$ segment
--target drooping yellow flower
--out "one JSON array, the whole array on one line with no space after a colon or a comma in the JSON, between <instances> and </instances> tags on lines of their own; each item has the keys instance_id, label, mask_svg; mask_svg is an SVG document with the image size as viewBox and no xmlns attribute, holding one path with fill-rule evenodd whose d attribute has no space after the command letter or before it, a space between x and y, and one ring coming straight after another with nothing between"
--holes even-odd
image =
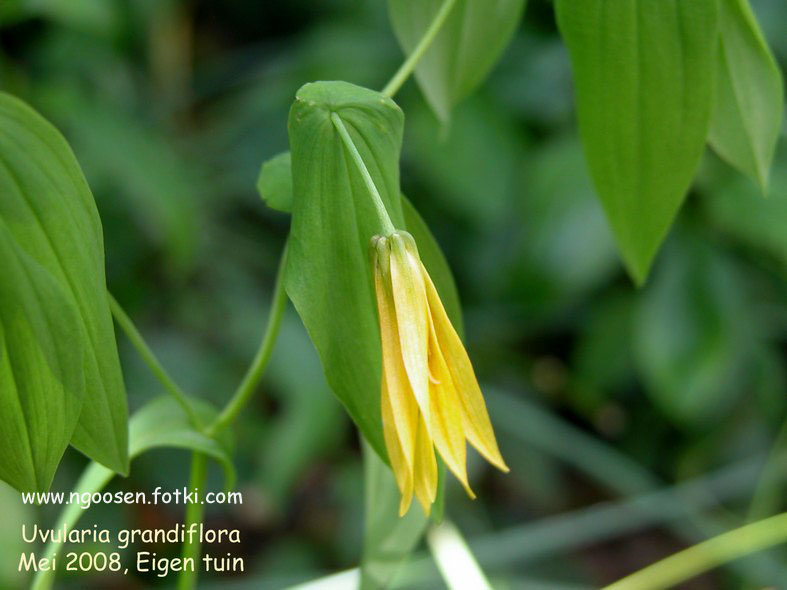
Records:
<instances>
[{"instance_id":1,"label":"drooping yellow flower","mask_svg":"<svg viewBox=\"0 0 787 590\"><path fill-rule=\"evenodd\" d=\"M435 447L445 463L463 485L471 498L475 497L468 483L466 468L466 441L470 442L490 463L504 471L509 471L499 451L483 397L468 356L445 311L436 289L420 259L412 236L403 230L386 237L376 236L371 240L375 285L381 333L383 363L381 400L383 433L391 465L401 494L400 515L406 514L414 493L428 515L436 497L437 481L437 465L434 452Z\"/></svg>"}]
</instances>

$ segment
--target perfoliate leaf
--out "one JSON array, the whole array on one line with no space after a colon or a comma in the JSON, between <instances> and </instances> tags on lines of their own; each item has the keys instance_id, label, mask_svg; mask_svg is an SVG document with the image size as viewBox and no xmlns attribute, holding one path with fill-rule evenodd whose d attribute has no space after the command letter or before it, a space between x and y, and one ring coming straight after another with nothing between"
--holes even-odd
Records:
<instances>
[{"instance_id":1,"label":"perfoliate leaf","mask_svg":"<svg viewBox=\"0 0 787 590\"><path fill-rule=\"evenodd\" d=\"M292 156L293 200L291 233L285 282L287 290L320 356L328 382L364 435L381 457L386 457L381 428L380 399L381 351L369 256L369 244L372 237L384 231L364 177L367 172L396 227L404 227L400 198L398 166L404 115L393 101L376 92L342 82L320 82L306 85L299 90L289 115L289 133ZM338 116L362 162L364 171L351 156L331 116L334 112Z\"/></svg>"},{"instance_id":2,"label":"perfoliate leaf","mask_svg":"<svg viewBox=\"0 0 787 590\"><path fill-rule=\"evenodd\" d=\"M404 215L399 186L398 163L404 117L394 102L379 93L342 82L321 82L307 85L298 91L289 119L293 189L292 225L285 283L287 290L319 354L328 383L372 446L383 458L387 459L382 436L380 402L381 348L376 306L372 285L369 243L372 237L385 231L374 205L364 173L368 175L385 206L395 227L410 230L423 253L424 261L451 313L458 314L458 301L449 270L426 226L410 205ZM364 171L350 154L331 117L332 112L339 116L362 163Z\"/></svg>"},{"instance_id":3,"label":"perfoliate leaf","mask_svg":"<svg viewBox=\"0 0 787 590\"><path fill-rule=\"evenodd\" d=\"M71 443L88 456L116 471L125 472L128 466L126 397L106 293L102 228L92 196L74 156L64 139L48 122L18 99L0 92L0 223L4 228L3 258L27 258L27 268L36 266L59 287L63 296L56 296L57 289L50 287L48 297L28 302L40 306L41 316L53 315L70 306L75 307L77 328L66 334L58 332L59 342L49 344L57 348L68 346L81 351L81 360L75 365L82 373L83 388L69 393L78 398L84 390L84 402ZM75 389L69 379L62 383L66 389ZM4 325L5 339L12 327Z\"/></svg>"},{"instance_id":4,"label":"perfoliate leaf","mask_svg":"<svg viewBox=\"0 0 787 590\"><path fill-rule=\"evenodd\" d=\"M718 0L556 0L559 27L570 52L575 81L579 125L591 174L630 274L638 284L644 282L652 262L689 188L705 144L711 114L718 39Z\"/></svg>"},{"instance_id":5,"label":"perfoliate leaf","mask_svg":"<svg viewBox=\"0 0 787 590\"><path fill-rule=\"evenodd\" d=\"M709 138L710 144L719 155L759 184L762 190L766 190L768 175L782 123L784 98L781 72L761 32L748 0L720 0L720 40L714 110Z\"/></svg>"},{"instance_id":6,"label":"perfoliate leaf","mask_svg":"<svg viewBox=\"0 0 787 590\"><path fill-rule=\"evenodd\" d=\"M458 299L449 268L428 228L410 203L400 198L398 164L404 118L394 103L380 94L345 83L327 82L306 85L298 93L289 118L293 188L292 227L289 244L286 289L317 348L328 382L364 435L365 445L367 520L362 575L364 588L383 588L423 533L427 520L422 511L414 508L401 519L398 515L400 493L386 464L387 456L382 436L380 404L381 348L376 306L373 293L369 249L370 238L386 231L370 196L370 182L384 204L395 227L409 230L457 328L461 329ZM342 137L332 116L335 112L350 139ZM438 491L437 512L442 512L442 486Z\"/></svg>"},{"instance_id":7,"label":"perfoliate leaf","mask_svg":"<svg viewBox=\"0 0 787 590\"><path fill-rule=\"evenodd\" d=\"M0 217L0 361L0 446L3 450L0 459L0 478L22 491L42 491L48 489L63 453L70 441L82 408L84 384L84 377L81 367L83 355L82 328L73 299L50 274L18 245Z\"/></svg>"},{"instance_id":8,"label":"perfoliate leaf","mask_svg":"<svg viewBox=\"0 0 787 590\"><path fill-rule=\"evenodd\" d=\"M453 107L474 90L488 74L515 32L525 6L525 0L457 0L444 24L416 67L415 76L429 104L442 121L448 121ZM406 53L410 54L422 38L443 4L445 0L388 0L390 18L398 40Z\"/></svg>"},{"instance_id":9,"label":"perfoliate leaf","mask_svg":"<svg viewBox=\"0 0 787 590\"><path fill-rule=\"evenodd\" d=\"M266 161L262 165L257 183L257 189L261 197L269 207L282 212L292 212L292 198L293 188L291 162L291 153L287 151L281 153Z\"/></svg>"}]
</instances>

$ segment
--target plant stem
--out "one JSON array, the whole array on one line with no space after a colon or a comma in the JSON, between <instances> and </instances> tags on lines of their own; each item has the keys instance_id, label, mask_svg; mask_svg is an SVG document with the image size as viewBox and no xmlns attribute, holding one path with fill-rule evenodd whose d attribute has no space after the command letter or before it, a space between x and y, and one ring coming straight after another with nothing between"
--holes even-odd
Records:
<instances>
[{"instance_id":1,"label":"plant stem","mask_svg":"<svg viewBox=\"0 0 787 590\"><path fill-rule=\"evenodd\" d=\"M108 296L111 312L117 323L153 374L182 407L193 426L198 429L202 429L202 423L183 390L176 384L158 360L131 320L114 297L108 292Z\"/></svg>"},{"instance_id":2,"label":"plant stem","mask_svg":"<svg viewBox=\"0 0 787 590\"><path fill-rule=\"evenodd\" d=\"M190 541L184 541L182 551L183 564L194 562L193 570L186 566L179 574L177 586L178 590L192 590L196 587L200 566L201 544L197 533ZM207 458L203 453L194 452L192 456L189 486L190 491L201 491L206 484L207 472ZM192 526L202 524L204 513L204 505L199 501L186 505L185 530L187 534Z\"/></svg>"},{"instance_id":3,"label":"plant stem","mask_svg":"<svg viewBox=\"0 0 787 590\"><path fill-rule=\"evenodd\" d=\"M427 531L427 543L446 584L450 590L459 590L463 588L474 588L478 590L493 590L491 586L459 531L450 521L445 520L439 525L431 525Z\"/></svg>"},{"instance_id":4,"label":"plant stem","mask_svg":"<svg viewBox=\"0 0 787 590\"><path fill-rule=\"evenodd\" d=\"M284 284L284 276L287 254L287 246L285 245L278 268L267 326L259 347L252 362L238 387L230 400L220 414L206 430L207 436L214 436L231 424L250 398L262 376L272 353L279 331L287 300Z\"/></svg>"},{"instance_id":5,"label":"plant stem","mask_svg":"<svg viewBox=\"0 0 787 590\"><path fill-rule=\"evenodd\" d=\"M371 197L371 199L376 209L385 234L390 235L394 233L395 229L377 188L363 160L347 130L341 118L336 112L331 114L331 119L357 168L362 177Z\"/></svg>"},{"instance_id":6,"label":"plant stem","mask_svg":"<svg viewBox=\"0 0 787 590\"><path fill-rule=\"evenodd\" d=\"M382 90L382 94L389 97L393 97L411 74L422 57L436 37L457 1L455 0L444 0L444 1L425 33L416 46L391 79Z\"/></svg>"},{"instance_id":7,"label":"plant stem","mask_svg":"<svg viewBox=\"0 0 787 590\"><path fill-rule=\"evenodd\" d=\"M657 562L602 589L603 590L637 590L663 588L668 588L723 564L746 555L787 541L787 512L737 528L695 545Z\"/></svg>"},{"instance_id":8,"label":"plant stem","mask_svg":"<svg viewBox=\"0 0 787 590\"><path fill-rule=\"evenodd\" d=\"M287 300L283 281L287 255L286 244L279 265L275 282L272 302L267 325L259 348L243 379L228 403L214 421L203 430L206 436L214 437L231 424L250 398L263 374L269 360L278 335ZM178 576L177 590L193 590L196 586L199 574L201 551L201 543L192 541L183 543L182 558L192 558L195 563L194 571L182 570ZM195 452L192 456L189 486L191 490L204 488L206 484L207 468L207 457L203 454ZM198 502L187 506L185 521L186 532L193 525L202 523L204 512L204 506Z\"/></svg>"}]
</instances>

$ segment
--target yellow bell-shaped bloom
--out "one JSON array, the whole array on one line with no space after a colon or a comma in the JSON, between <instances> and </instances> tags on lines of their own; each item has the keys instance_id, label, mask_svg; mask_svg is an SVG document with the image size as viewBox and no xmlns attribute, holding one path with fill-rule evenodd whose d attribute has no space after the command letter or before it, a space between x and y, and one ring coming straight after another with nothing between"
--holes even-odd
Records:
<instances>
[{"instance_id":1,"label":"yellow bell-shaped bloom","mask_svg":"<svg viewBox=\"0 0 787 590\"><path fill-rule=\"evenodd\" d=\"M390 461L401 494L400 515L407 513L414 493L428 515L436 496L437 482L437 465L434 452L435 447L445 463L463 485L471 497L475 497L468 483L466 467L466 441L470 442L488 461L503 471L508 471L498 448L482 394L466 351L447 315L431 278L420 260L414 240L407 232L397 231L386 237L377 236L372 239L372 255L382 343L382 384L381 401L383 433Z\"/></svg>"}]
</instances>

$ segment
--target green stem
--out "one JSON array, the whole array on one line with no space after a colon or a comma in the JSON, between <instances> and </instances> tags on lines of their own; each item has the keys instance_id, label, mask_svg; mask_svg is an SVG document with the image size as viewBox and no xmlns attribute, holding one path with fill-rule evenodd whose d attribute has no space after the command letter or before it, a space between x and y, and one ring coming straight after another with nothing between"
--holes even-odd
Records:
<instances>
[{"instance_id":1,"label":"green stem","mask_svg":"<svg viewBox=\"0 0 787 590\"><path fill-rule=\"evenodd\" d=\"M186 567L179 574L177 586L178 590L193 590L196 586L201 565L201 545L198 535L193 535L190 541L184 541L182 551L183 564L186 564L193 560L194 568ZM201 497L206 484L207 474L207 458L203 453L194 452L192 456L189 487L190 491L198 491ZM187 505L185 520L185 532L189 531L192 525L198 525L203 522L204 512L204 506L200 500Z\"/></svg>"},{"instance_id":2,"label":"green stem","mask_svg":"<svg viewBox=\"0 0 787 590\"><path fill-rule=\"evenodd\" d=\"M206 430L207 436L214 436L230 425L249 400L259 382L270 359L278 334L287 300L284 284L284 276L287 254L287 247L286 245L280 261L276 279L271 307L265 332L256 354L243 379L230 400L220 414Z\"/></svg>"},{"instance_id":3,"label":"green stem","mask_svg":"<svg viewBox=\"0 0 787 590\"><path fill-rule=\"evenodd\" d=\"M411 74L422 57L436 37L457 1L455 0L444 0L444 1L428 28L419 42L391 79L382 90L382 94L389 97L393 97Z\"/></svg>"},{"instance_id":4,"label":"green stem","mask_svg":"<svg viewBox=\"0 0 787 590\"><path fill-rule=\"evenodd\" d=\"M215 437L218 433L230 425L248 401L262 376L272 353L286 305L286 295L283 281L287 255L286 244L279 265L274 290L273 298L267 326L259 348L241 383L221 413L204 431L207 436ZM192 539L192 542L184 542L182 556L184 560L190 558L194 560L194 570L181 570L178 579L177 590L193 590L196 586L199 574L201 553L201 543ZM207 456L195 452L192 456L190 479L190 489L202 489L206 486L207 466ZM187 531L193 525L202 523L205 507L200 502L188 505L186 512L185 525Z\"/></svg>"},{"instance_id":5,"label":"green stem","mask_svg":"<svg viewBox=\"0 0 787 590\"><path fill-rule=\"evenodd\" d=\"M192 424L198 429L202 429L202 423L189 401L188 397L170 376L158 360L131 320L114 297L108 292L108 297L111 311L118 325L127 336L129 340L154 375L181 406Z\"/></svg>"},{"instance_id":6,"label":"green stem","mask_svg":"<svg viewBox=\"0 0 787 590\"><path fill-rule=\"evenodd\" d=\"M363 160L339 115L335 112L331 114L331 119L357 168L362 177L371 197L386 235L390 235L394 233L395 229L377 188Z\"/></svg>"},{"instance_id":7,"label":"green stem","mask_svg":"<svg viewBox=\"0 0 787 590\"><path fill-rule=\"evenodd\" d=\"M725 563L787 541L787 512L732 530L695 545L657 562L602 589L603 590L637 590L663 588L669 588Z\"/></svg>"}]
</instances>

